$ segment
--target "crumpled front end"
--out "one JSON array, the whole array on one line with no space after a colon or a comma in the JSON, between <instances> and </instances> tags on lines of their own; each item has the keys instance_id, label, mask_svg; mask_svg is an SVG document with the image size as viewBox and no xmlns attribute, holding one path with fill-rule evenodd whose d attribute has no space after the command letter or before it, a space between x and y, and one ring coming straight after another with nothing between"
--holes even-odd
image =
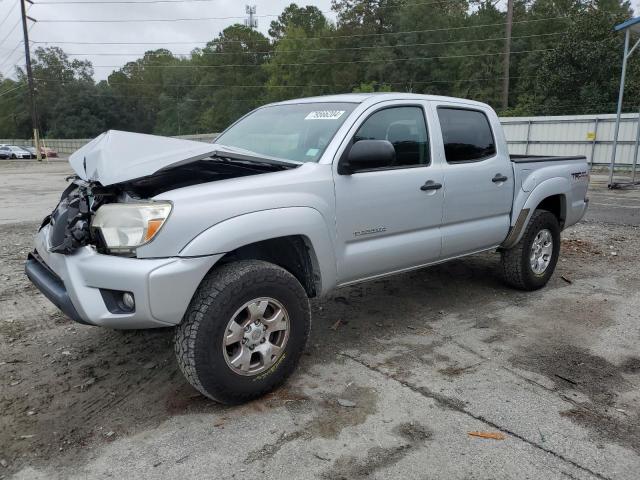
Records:
<instances>
[{"instance_id":1,"label":"crumpled front end","mask_svg":"<svg viewBox=\"0 0 640 480\"><path fill-rule=\"evenodd\" d=\"M36 234L34 252L30 254L26 264L26 274L42 293L68 316L77 322L117 329L141 329L173 326L180 322L197 287L204 276L222 255L193 258L181 258L175 257L151 259L130 258L101 254L92 246L78 247L73 254L54 253L50 242L53 226L47 225ZM132 307L124 304L122 300L125 293L130 295L134 302Z\"/></svg>"},{"instance_id":2,"label":"crumpled front end","mask_svg":"<svg viewBox=\"0 0 640 480\"><path fill-rule=\"evenodd\" d=\"M49 300L73 320L81 323L119 329L141 329L173 326L179 323L199 283L220 256L210 256L195 258L182 258L174 257L147 259L108 254L99 232L91 227L92 220L100 206L132 199L125 192L115 187L106 187L76 178L64 192L59 203L51 214L45 218L35 238L33 251L28 257L25 268L28 278Z\"/></svg>"},{"instance_id":3,"label":"crumpled front end","mask_svg":"<svg viewBox=\"0 0 640 480\"><path fill-rule=\"evenodd\" d=\"M94 240L90 229L92 217L99 206L114 198L115 194L110 192L106 192L97 185L77 179L64 191L59 203L51 214L44 219L40 229L49 224L49 240L51 252L66 254L71 254L81 247L91 244Z\"/></svg>"}]
</instances>

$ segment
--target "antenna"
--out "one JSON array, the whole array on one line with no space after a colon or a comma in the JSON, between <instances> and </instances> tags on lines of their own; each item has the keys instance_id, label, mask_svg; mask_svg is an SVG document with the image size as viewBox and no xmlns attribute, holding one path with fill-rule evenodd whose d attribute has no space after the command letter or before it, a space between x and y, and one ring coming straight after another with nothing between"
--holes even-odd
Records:
<instances>
[{"instance_id":1,"label":"antenna","mask_svg":"<svg viewBox=\"0 0 640 480\"><path fill-rule=\"evenodd\" d=\"M253 29L257 29L258 25L258 21L257 20L254 16L255 15L257 10L255 5L251 6L250 5L246 5L245 7L245 11L248 16L249 17L244 20L245 27L246 26Z\"/></svg>"}]
</instances>

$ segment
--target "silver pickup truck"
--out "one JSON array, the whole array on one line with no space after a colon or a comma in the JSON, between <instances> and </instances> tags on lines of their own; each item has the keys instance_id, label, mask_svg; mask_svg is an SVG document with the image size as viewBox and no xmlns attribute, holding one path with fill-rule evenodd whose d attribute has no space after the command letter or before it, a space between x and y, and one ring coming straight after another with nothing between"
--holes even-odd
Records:
<instances>
[{"instance_id":1,"label":"silver pickup truck","mask_svg":"<svg viewBox=\"0 0 640 480\"><path fill-rule=\"evenodd\" d=\"M115 131L106 132L73 154L69 160L76 173L52 214L45 218L35 238L35 248L26 262L26 274L41 292L71 318L81 323L119 329L175 327L175 350L180 368L190 383L203 394L223 403L240 403L260 396L282 383L296 367L310 332L309 298L324 295L336 288L418 268L487 250L499 250L506 284L527 291L545 286L558 262L561 230L579 221L587 210L588 166L584 157L510 156L498 116L489 106L473 101L444 97L389 93L385 94L350 94L293 100L264 106L244 116L220 135L213 144Z\"/></svg>"}]
</instances>

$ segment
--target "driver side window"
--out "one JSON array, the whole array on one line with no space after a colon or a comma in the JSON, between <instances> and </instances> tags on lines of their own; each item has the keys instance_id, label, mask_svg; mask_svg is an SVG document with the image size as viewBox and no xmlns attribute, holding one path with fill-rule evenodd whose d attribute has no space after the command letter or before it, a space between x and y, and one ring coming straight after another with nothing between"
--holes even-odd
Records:
<instances>
[{"instance_id":1,"label":"driver side window","mask_svg":"<svg viewBox=\"0 0 640 480\"><path fill-rule=\"evenodd\" d=\"M420 107L411 106L409 107L393 107L383 109L371 115L360 127L354 137L353 142L355 143L360 140L387 140L393 145L396 153L396 159L391 168L398 167L423 166L430 164L430 156L427 129L423 111Z\"/></svg>"}]
</instances>

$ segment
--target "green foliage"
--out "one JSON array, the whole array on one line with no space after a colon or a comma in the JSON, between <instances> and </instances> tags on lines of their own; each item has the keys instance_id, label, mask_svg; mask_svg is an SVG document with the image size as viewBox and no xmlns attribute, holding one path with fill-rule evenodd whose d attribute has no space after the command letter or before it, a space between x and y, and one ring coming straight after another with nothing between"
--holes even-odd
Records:
<instances>
[{"instance_id":1,"label":"green foliage","mask_svg":"<svg viewBox=\"0 0 640 480\"><path fill-rule=\"evenodd\" d=\"M203 48L194 49L189 57L178 57L165 48L151 51L110 74L107 81L94 82L92 65L88 61L71 60L60 47L38 48L32 53L40 128L45 137L92 137L109 128L168 135L219 131L250 110L269 101L346 92L375 92L398 91L465 97L487 102L504 115L534 115L611 113L616 107L623 37L611 28L632 15L629 2L616 0L515 0L511 48L509 109L500 109L504 68L505 13L490 0L448 0L444 2L418 2L411 0L332 0L337 22L331 23L317 7L290 4L269 27L269 38L246 26L230 25ZM16 80L0 77L0 137L29 137L31 132L28 90L24 72L18 69ZM640 92L640 57L636 53L629 63L624 110L637 111Z\"/></svg>"},{"instance_id":2,"label":"green foliage","mask_svg":"<svg viewBox=\"0 0 640 480\"><path fill-rule=\"evenodd\" d=\"M299 28L304 30L310 37L324 30L328 25L327 19L317 7L313 6L299 7L293 2L283 12L276 21L272 21L268 32L270 37L277 41L282 39L290 28Z\"/></svg>"},{"instance_id":3,"label":"green foliage","mask_svg":"<svg viewBox=\"0 0 640 480\"><path fill-rule=\"evenodd\" d=\"M373 82L367 83L362 83L351 91L354 93L364 93L385 92L392 92L392 89L390 85L379 85Z\"/></svg>"},{"instance_id":4,"label":"green foliage","mask_svg":"<svg viewBox=\"0 0 640 480\"><path fill-rule=\"evenodd\" d=\"M197 68L190 69L197 86L189 93L189 98L196 103L198 113L196 118L186 120L193 122L192 131L220 131L248 111L258 106L265 93L265 85L268 79L263 67L267 60L270 47L268 39L260 33L247 27L239 25L232 25L224 30L217 38L208 44L198 55L194 55L192 60Z\"/></svg>"},{"instance_id":5,"label":"green foliage","mask_svg":"<svg viewBox=\"0 0 640 480\"><path fill-rule=\"evenodd\" d=\"M28 99L27 95L26 82L8 79L0 77L0 138L27 138L30 134L30 114L28 108Z\"/></svg>"}]
</instances>

